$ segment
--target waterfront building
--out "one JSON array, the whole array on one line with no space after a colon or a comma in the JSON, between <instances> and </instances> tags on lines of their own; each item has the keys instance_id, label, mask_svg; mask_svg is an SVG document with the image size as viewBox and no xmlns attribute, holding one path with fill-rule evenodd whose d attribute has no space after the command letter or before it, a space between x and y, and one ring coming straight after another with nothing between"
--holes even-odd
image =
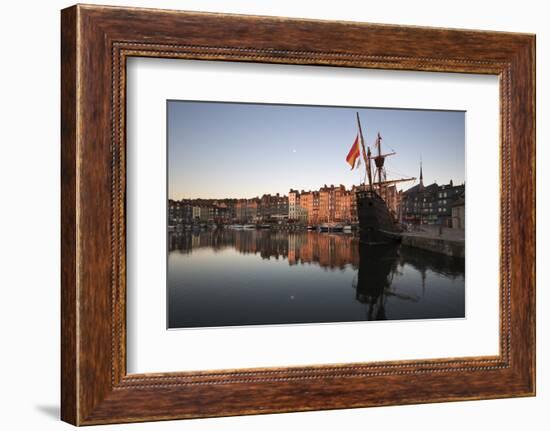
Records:
<instances>
[{"instance_id":1,"label":"waterfront building","mask_svg":"<svg viewBox=\"0 0 550 431\"><path fill-rule=\"evenodd\" d=\"M401 208L400 212L402 217L402 222L413 224L435 224L438 222L437 207L438 202L437 197L439 187L436 182L424 187L421 183L403 192L401 198Z\"/></svg>"},{"instance_id":2,"label":"waterfront building","mask_svg":"<svg viewBox=\"0 0 550 431\"><path fill-rule=\"evenodd\" d=\"M296 190L290 189L288 197L288 217L289 221L292 221L297 220L297 215L296 211L300 204L300 193Z\"/></svg>"},{"instance_id":3,"label":"waterfront building","mask_svg":"<svg viewBox=\"0 0 550 431\"><path fill-rule=\"evenodd\" d=\"M357 219L355 203L355 187L350 190L346 190L345 186L324 185L319 191L314 191L300 192L291 189L289 193L289 219L303 223L307 223L313 225L330 222L350 223Z\"/></svg>"},{"instance_id":4,"label":"waterfront building","mask_svg":"<svg viewBox=\"0 0 550 431\"><path fill-rule=\"evenodd\" d=\"M349 220L351 218L350 211L350 198L349 191L347 191L343 185L338 186L340 187L335 187L334 192L334 221L340 222Z\"/></svg>"},{"instance_id":5,"label":"waterfront building","mask_svg":"<svg viewBox=\"0 0 550 431\"><path fill-rule=\"evenodd\" d=\"M452 229L465 229L465 198L463 193L452 205L451 211L452 213Z\"/></svg>"},{"instance_id":6,"label":"waterfront building","mask_svg":"<svg viewBox=\"0 0 550 431\"><path fill-rule=\"evenodd\" d=\"M398 191L396 185L392 184L394 185L384 186L382 189L381 197L384 199L388 208L396 220L398 218L397 215L399 211L399 208L401 195Z\"/></svg>"},{"instance_id":7,"label":"waterfront building","mask_svg":"<svg viewBox=\"0 0 550 431\"><path fill-rule=\"evenodd\" d=\"M228 223L234 219L234 199L224 199L220 200L206 199L184 199L177 201L169 198L168 203L168 222L170 226L188 225L198 222L205 222Z\"/></svg>"},{"instance_id":8,"label":"waterfront building","mask_svg":"<svg viewBox=\"0 0 550 431\"><path fill-rule=\"evenodd\" d=\"M207 223L210 219L211 213L208 206L200 206L200 222L203 223Z\"/></svg>"},{"instance_id":9,"label":"waterfront building","mask_svg":"<svg viewBox=\"0 0 550 431\"><path fill-rule=\"evenodd\" d=\"M197 221L200 220L201 210L200 206L194 205L192 208L192 219L193 221Z\"/></svg>"},{"instance_id":10,"label":"waterfront building","mask_svg":"<svg viewBox=\"0 0 550 431\"><path fill-rule=\"evenodd\" d=\"M232 210L232 206L230 205L225 201L214 201L213 206L215 208L214 215L215 222L219 224L227 224L231 222L234 218Z\"/></svg>"},{"instance_id":11,"label":"waterfront building","mask_svg":"<svg viewBox=\"0 0 550 431\"><path fill-rule=\"evenodd\" d=\"M206 214L207 221L210 223L218 223L220 224L228 222L228 212L227 207L216 205L211 205L203 208Z\"/></svg>"},{"instance_id":12,"label":"waterfront building","mask_svg":"<svg viewBox=\"0 0 550 431\"><path fill-rule=\"evenodd\" d=\"M306 192L302 192L300 196L300 207L301 215L300 219L309 224L314 225L318 224L319 220L319 192L315 191L310 191Z\"/></svg>"},{"instance_id":13,"label":"waterfront building","mask_svg":"<svg viewBox=\"0 0 550 431\"><path fill-rule=\"evenodd\" d=\"M400 215L401 222L413 224L437 224L448 227L452 227L452 206L464 192L465 188L464 184L454 186L452 180L447 184L439 186L436 182L424 187L423 181L422 166L420 172L420 180L419 184L401 193L400 200L397 213Z\"/></svg>"},{"instance_id":14,"label":"waterfront building","mask_svg":"<svg viewBox=\"0 0 550 431\"><path fill-rule=\"evenodd\" d=\"M465 192L465 185L463 184L456 186L453 185L452 179L449 184L440 186L440 187L437 193L437 209L438 223L447 227L452 227L452 208L453 206Z\"/></svg>"},{"instance_id":15,"label":"waterfront building","mask_svg":"<svg viewBox=\"0 0 550 431\"><path fill-rule=\"evenodd\" d=\"M278 192L276 195L264 194L259 200L259 220L265 222L275 220L283 220L289 218L289 197L280 195Z\"/></svg>"},{"instance_id":16,"label":"waterfront building","mask_svg":"<svg viewBox=\"0 0 550 431\"><path fill-rule=\"evenodd\" d=\"M238 222L245 223L257 222L260 217L260 202L258 198L254 198L250 199L242 199L238 200L235 206L236 218Z\"/></svg>"},{"instance_id":17,"label":"waterfront building","mask_svg":"<svg viewBox=\"0 0 550 431\"><path fill-rule=\"evenodd\" d=\"M293 190L291 190L289 194L289 218L288 218L290 222L296 222L302 224L306 224L308 221L308 211L305 206L310 198L311 192L304 192L304 189L300 192ZM291 198L293 202L291 205Z\"/></svg>"},{"instance_id":18,"label":"waterfront building","mask_svg":"<svg viewBox=\"0 0 550 431\"><path fill-rule=\"evenodd\" d=\"M177 226L185 224L188 224L192 222L192 206L189 200L184 200L176 201L170 199L168 203L168 224L171 226Z\"/></svg>"},{"instance_id":19,"label":"waterfront building","mask_svg":"<svg viewBox=\"0 0 550 431\"><path fill-rule=\"evenodd\" d=\"M356 219L355 194L355 190L346 190L345 186L341 185L336 187L334 185L326 186L326 185L319 190L319 200L318 223L334 222L349 223Z\"/></svg>"},{"instance_id":20,"label":"waterfront building","mask_svg":"<svg viewBox=\"0 0 550 431\"><path fill-rule=\"evenodd\" d=\"M402 208L398 211L402 217L402 222L413 224L433 224L437 221L436 204L436 194L439 187L436 182L424 187L423 179L422 164L420 167L420 177L419 184L403 192L401 198L401 204Z\"/></svg>"},{"instance_id":21,"label":"waterfront building","mask_svg":"<svg viewBox=\"0 0 550 431\"><path fill-rule=\"evenodd\" d=\"M316 225L329 222L350 224L357 222L357 214L355 193L357 189L354 185L350 190L346 190L345 186L324 185L320 190L307 191L290 190L288 196L277 194L265 194L260 197L244 199L186 199L179 201L169 200L168 208L170 225L192 224L197 222L222 224L239 223L285 223L289 221L294 223Z\"/></svg>"},{"instance_id":22,"label":"waterfront building","mask_svg":"<svg viewBox=\"0 0 550 431\"><path fill-rule=\"evenodd\" d=\"M318 219L319 223L322 223L334 221L334 186L332 185L329 187L325 184L319 191L320 198L319 203Z\"/></svg>"}]
</instances>

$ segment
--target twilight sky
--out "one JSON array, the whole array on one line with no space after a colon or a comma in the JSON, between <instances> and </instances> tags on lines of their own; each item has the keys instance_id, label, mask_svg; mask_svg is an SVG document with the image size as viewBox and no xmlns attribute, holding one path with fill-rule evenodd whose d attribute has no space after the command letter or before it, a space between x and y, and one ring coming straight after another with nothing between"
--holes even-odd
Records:
<instances>
[{"instance_id":1,"label":"twilight sky","mask_svg":"<svg viewBox=\"0 0 550 431\"><path fill-rule=\"evenodd\" d=\"M255 104L179 101L168 101L168 196L173 199L192 198L249 198L268 193L288 194L289 188L309 190L318 189L325 184L343 184L348 188L358 183L364 174L364 166L352 171L345 158L358 132L355 112L359 112L365 142L374 153L374 143L377 131L381 133L383 152L397 151L397 155L388 157L385 164L388 180L405 176L419 177L420 158L423 164L424 184L447 183L452 179L455 184L464 182L465 168L465 113L461 111L440 111ZM417 184L419 180L398 185L405 189Z\"/></svg>"}]
</instances>

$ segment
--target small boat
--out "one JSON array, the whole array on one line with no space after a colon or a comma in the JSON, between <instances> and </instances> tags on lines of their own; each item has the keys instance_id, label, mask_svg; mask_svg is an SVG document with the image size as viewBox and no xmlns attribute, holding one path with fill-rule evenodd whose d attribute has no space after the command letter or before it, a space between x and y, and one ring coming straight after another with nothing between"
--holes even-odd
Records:
<instances>
[{"instance_id":1,"label":"small boat","mask_svg":"<svg viewBox=\"0 0 550 431\"><path fill-rule=\"evenodd\" d=\"M256 225L252 224L247 224L242 227L242 228L246 230L256 229Z\"/></svg>"},{"instance_id":2,"label":"small boat","mask_svg":"<svg viewBox=\"0 0 550 431\"><path fill-rule=\"evenodd\" d=\"M334 223L324 223L318 228L323 232L339 232L343 231L343 226L342 224Z\"/></svg>"}]
</instances>

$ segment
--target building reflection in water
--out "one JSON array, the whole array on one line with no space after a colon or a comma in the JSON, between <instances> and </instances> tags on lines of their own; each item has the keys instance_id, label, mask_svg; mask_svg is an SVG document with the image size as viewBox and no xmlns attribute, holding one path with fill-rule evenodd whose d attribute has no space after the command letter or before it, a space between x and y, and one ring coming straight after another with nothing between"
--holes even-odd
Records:
<instances>
[{"instance_id":1,"label":"building reflection in water","mask_svg":"<svg viewBox=\"0 0 550 431\"><path fill-rule=\"evenodd\" d=\"M351 268L356 271L352 286L355 290L355 300L365 305L365 315L363 320L387 320L387 301L396 300L413 304L421 301L425 293L427 272L431 272L446 279L464 279L464 259L458 259L398 245L386 246L367 246L360 244L357 238L352 235L319 233L306 231L294 232L263 230L240 230L222 229L210 231L170 233L168 238L169 252L188 254L202 248L209 248L215 252L230 248L242 254L253 254L265 259L286 259L289 266L304 265L315 265L328 270L337 271ZM421 289L412 291L400 288L399 283L394 283L394 277L402 276L405 266L412 266L421 276Z\"/></svg>"}]
</instances>

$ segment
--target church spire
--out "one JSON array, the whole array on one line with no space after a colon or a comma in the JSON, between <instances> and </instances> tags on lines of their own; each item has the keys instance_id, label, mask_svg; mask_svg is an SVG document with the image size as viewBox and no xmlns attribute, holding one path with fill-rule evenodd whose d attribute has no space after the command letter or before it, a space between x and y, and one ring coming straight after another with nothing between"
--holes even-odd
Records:
<instances>
[{"instance_id":1,"label":"church spire","mask_svg":"<svg viewBox=\"0 0 550 431\"><path fill-rule=\"evenodd\" d=\"M420 175L419 180L420 178L419 189L422 190L423 190L424 186L423 181L422 162L421 160L420 163Z\"/></svg>"}]
</instances>

